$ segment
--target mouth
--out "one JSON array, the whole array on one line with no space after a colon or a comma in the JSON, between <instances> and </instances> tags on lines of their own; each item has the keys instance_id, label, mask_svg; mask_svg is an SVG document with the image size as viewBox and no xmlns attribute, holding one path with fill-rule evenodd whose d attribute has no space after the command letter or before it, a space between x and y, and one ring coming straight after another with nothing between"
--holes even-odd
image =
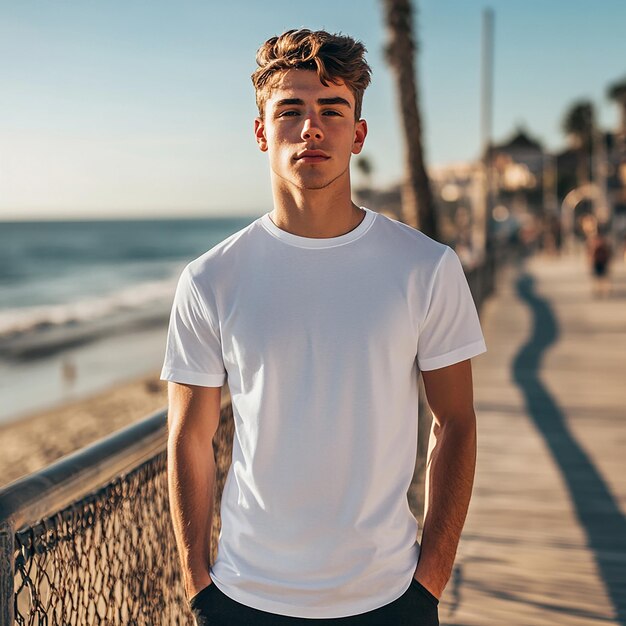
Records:
<instances>
[{"instance_id":1,"label":"mouth","mask_svg":"<svg viewBox=\"0 0 626 626\"><path fill-rule=\"evenodd\" d=\"M306 150L299 153L295 156L295 160L306 163L321 163L331 158L327 154L322 151L318 150Z\"/></svg>"}]
</instances>

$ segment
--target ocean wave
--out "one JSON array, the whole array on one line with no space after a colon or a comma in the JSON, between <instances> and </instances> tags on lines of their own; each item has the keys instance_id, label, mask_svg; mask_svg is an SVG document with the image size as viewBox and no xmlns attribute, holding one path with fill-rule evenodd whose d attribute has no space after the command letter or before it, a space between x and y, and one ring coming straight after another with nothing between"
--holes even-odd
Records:
<instances>
[{"instance_id":1,"label":"ocean wave","mask_svg":"<svg viewBox=\"0 0 626 626\"><path fill-rule=\"evenodd\" d=\"M132 329L167 323L177 281L177 275L164 280L148 281L129 286L106 295L88 298L65 304L25 307L0 310L0 358L22 360L38 358L109 335L128 332Z\"/></svg>"}]
</instances>

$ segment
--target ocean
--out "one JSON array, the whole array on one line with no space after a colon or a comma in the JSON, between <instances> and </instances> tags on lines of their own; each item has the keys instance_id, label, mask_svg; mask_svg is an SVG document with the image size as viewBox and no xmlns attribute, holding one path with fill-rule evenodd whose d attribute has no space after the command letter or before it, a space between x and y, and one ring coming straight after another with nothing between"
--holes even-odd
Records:
<instances>
[{"instance_id":1,"label":"ocean","mask_svg":"<svg viewBox=\"0 0 626 626\"><path fill-rule=\"evenodd\" d=\"M259 216L186 219L73 221L0 222L0 423L106 388L112 384L161 368L167 324L178 277L186 264Z\"/></svg>"}]
</instances>

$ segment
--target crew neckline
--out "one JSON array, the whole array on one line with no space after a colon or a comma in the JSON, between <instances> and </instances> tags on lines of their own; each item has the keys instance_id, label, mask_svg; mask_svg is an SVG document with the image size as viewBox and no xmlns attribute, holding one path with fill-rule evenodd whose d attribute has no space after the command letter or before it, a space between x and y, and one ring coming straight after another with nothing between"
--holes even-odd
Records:
<instances>
[{"instance_id":1,"label":"crew neckline","mask_svg":"<svg viewBox=\"0 0 626 626\"><path fill-rule=\"evenodd\" d=\"M359 238L367 232L373 223L377 215L377 212L362 206L358 208L365 210L365 215L359 224L352 230L337 237L325 238L313 238L296 235L283 230L276 226L270 217L270 212L265 213L261 218L261 223L270 234L284 242L290 245L302 248L313 248L317 249L334 247L343 245L352 242Z\"/></svg>"}]
</instances>

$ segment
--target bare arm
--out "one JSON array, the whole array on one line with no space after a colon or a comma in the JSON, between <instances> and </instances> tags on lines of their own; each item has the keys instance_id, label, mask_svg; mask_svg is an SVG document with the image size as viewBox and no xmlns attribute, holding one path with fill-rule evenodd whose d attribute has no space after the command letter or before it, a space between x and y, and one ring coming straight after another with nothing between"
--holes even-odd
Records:
<instances>
[{"instance_id":1,"label":"bare arm","mask_svg":"<svg viewBox=\"0 0 626 626\"><path fill-rule=\"evenodd\" d=\"M182 568L185 590L188 599L211 583L209 571L210 538L213 510L213 497L216 468L212 445L212 440L219 424L221 396L221 387L206 387L168 382L168 484L170 508L176 541Z\"/></svg>"},{"instance_id":2,"label":"bare arm","mask_svg":"<svg viewBox=\"0 0 626 626\"><path fill-rule=\"evenodd\" d=\"M439 599L451 575L458 544L468 509L473 485L476 461L476 420L473 404L471 363L469 359L450 366L422 373L428 402L434 417L433 430L435 445L431 444L426 473L425 511L420 556L414 576Z\"/></svg>"}]
</instances>

